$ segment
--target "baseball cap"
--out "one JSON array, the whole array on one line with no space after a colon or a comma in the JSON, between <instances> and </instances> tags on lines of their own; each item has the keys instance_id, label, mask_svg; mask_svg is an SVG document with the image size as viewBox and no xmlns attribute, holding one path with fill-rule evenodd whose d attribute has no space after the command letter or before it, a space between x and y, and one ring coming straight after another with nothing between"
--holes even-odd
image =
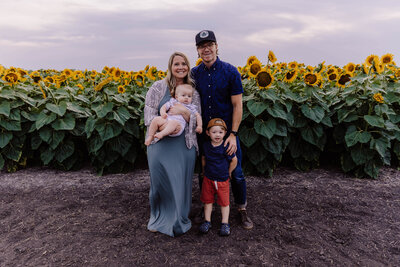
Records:
<instances>
[{"instance_id":1,"label":"baseball cap","mask_svg":"<svg viewBox=\"0 0 400 267\"><path fill-rule=\"evenodd\" d=\"M207 126L207 130L214 126L219 126L223 127L227 132L227 127L224 121L220 118L215 118L211 120L210 120Z\"/></svg>"},{"instance_id":2,"label":"baseball cap","mask_svg":"<svg viewBox=\"0 0 400 267\"><path fill-rule=\"evenodd\" d=\"M197 46L201 43L205 41L211 41L216 42L216 38L214 32L209 30L203 30L197 34L195 38L196 43L196 47Z\"/></svg>"}]
</instances>

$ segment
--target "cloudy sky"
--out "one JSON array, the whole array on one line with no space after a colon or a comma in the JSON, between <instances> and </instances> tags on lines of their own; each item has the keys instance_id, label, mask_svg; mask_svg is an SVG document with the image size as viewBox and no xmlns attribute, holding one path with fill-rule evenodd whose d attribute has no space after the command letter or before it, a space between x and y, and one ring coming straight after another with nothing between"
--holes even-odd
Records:
<instances>
[{"instance_id":1,"label":"cloudy sky","mask_svg":"<svg viewBox=\"0 0 400 267\"><path fill-rule=\"evenodd\" d=\"M380 56L387 53L394 53L394 60L400 63L400 0L334 0L305 0L299 1L289 0L143 0L16 0L12 1L2 1L0 11L0 64L6 67L14 66L32 70L39 69L93 69L100 70L105 66L115 66L127 71L143 69L147 64L166 70L169 55L176 50L187 54L193 65L197 58L194 40L196 33L204 29L214 30L218 41L220 58L237 66L243 66L249 56L256 55L264 64L269 50L273 51L280 62L298 61L310 65L315 65L323 61L327 63L342 66L349 62L362 63L368 55L375 54Z\"/></svg>"}]
</instances>

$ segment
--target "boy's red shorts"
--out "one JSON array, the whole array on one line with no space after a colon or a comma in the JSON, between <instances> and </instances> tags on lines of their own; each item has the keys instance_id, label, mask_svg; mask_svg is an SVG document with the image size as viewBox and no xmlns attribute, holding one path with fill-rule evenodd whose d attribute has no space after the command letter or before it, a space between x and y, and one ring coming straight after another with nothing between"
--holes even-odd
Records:
<instances>
[{"instance_id":1,"label":"boy's red shorts","mask_svg":"<svg viewBox=\"0 0 400 267\"><path fill-rule=\"evenodd\" d=\"M204 176L202 187L201 195L200 199L203 203L207 204L214 203L215 198L215 194L217 194L217 202L221 207L229 206L229 179L223 182L210 180L210 179Z\"/></svg>"}]
</instances>

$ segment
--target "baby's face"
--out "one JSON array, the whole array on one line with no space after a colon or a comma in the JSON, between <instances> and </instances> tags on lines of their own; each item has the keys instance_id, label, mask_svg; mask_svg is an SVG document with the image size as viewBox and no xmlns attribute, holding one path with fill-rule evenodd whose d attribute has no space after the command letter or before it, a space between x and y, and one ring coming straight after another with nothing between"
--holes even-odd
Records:
<instances>
[{"instance_id":1,"label":"baby's face","mask_svg":"<svg viewBox=\"0 0 400 267\"><path fill-rule=\"evenodd\" d=\"M192 102L193 90L191 87L187 86L178 86L176 89L175 97L180 103L189 104Z\"/></svg>"}]
</instances>

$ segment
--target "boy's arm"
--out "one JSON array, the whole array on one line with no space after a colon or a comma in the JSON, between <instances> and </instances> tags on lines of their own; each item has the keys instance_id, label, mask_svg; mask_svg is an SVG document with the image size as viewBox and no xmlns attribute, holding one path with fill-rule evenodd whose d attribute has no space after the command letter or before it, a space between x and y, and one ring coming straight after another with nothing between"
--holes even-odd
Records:
<instances>
[{"instance_id":1,"label":"boy's arm","mask_svg":"<svg viewBox=\"0 0 400 267\"><path fill-rule=\"evenodd\" d=\"M201 116L197 111L196 116L196 125L197 123L196 129L195 131L200 134L202 133L202 118Z\"/></svg>"},{"instance_id":2,"label":"boy's arm","mask_svg":"<svg viewBox=\"0 0 400 267\"><path fill-rule=\"evenodd\" d=\"M230 162L229 167L229 176L232 177L232 171L236 168L237 164L237 158L235 155Z\"/></svg>"},{"instance_id":3,"label":"boy's arm","mask_svg":"<svg viewBox=\"0 0 400 267\"><path fill-rule=\"evenodd\" d=\"M204 169L206 164L206 160L204 154L201 158L202 170L203 173L202 173L204 176Z\"/></svg>"}]
</instances>

